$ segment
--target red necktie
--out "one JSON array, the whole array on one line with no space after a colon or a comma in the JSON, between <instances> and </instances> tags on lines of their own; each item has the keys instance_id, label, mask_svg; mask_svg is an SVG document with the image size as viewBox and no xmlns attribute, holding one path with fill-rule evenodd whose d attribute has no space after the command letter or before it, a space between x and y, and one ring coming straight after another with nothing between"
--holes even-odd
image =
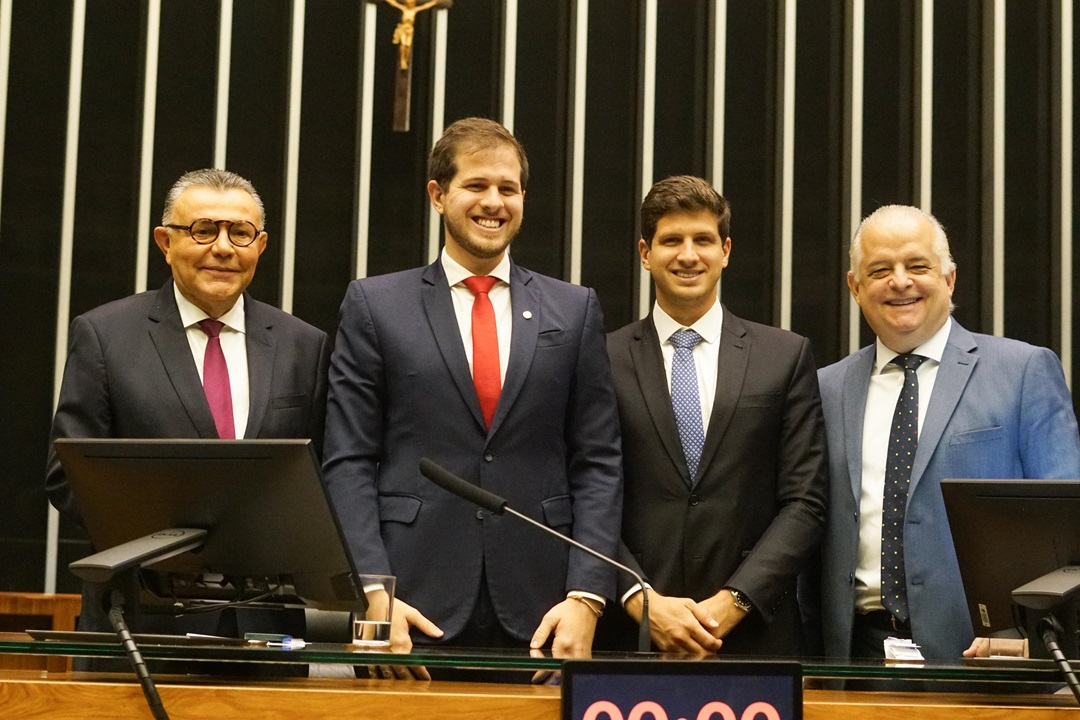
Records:
<instances>
[{"instance_id":1,"label":"red necktie","mask_svg":"<svg viewBox=\"0 0 1080 720\"><path fill-rule=\"evenodd\" d=\"M488 293L497 282L497 278L489 276L472 276L463 281L466 286L475 296L472 311L473 375L475 387L486 426L490 428L501 390L501 381L498 337L494 311Z\"/></svg>"},{"instance_id":2,"label":"red necktie","mask_svg":"<svg viewBox=\"0 0 1080 720\"><path fill-rule=\"evenodd\" d=\"M215 421L218 437L222 439L234 439L235 435L230 381L226 361L221 347L219 333L225 325L221 321L205 319L198 323L200 327L209 337L204 357L203 376L204 391Z\"/></svg>"}]
</instances>

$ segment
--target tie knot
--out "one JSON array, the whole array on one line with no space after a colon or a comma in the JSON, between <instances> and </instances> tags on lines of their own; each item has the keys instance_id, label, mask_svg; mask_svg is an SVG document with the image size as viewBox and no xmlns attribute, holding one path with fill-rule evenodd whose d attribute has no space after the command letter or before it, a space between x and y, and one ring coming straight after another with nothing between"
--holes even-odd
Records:
<instances>
[{"instance_id":1,"label":"tie knot","mask_svg":"<svg viewBox=\"0 0 1080 720\"><path fill-rule=\"evenodd\" d=\"M905 372L916 370L927 358L923 356L915 354L906 353L896 356L891 362L902 368Z\"/></svg>"},{"instance_id":2,"label":"tie knot","mask_svg":"<svg viewBox=\"0 0 1080 720\"><path fill-rule=\"evenodd\" d=\"M692 349L702 341L702 337L696 332L692 330L686 329L676 331L670 336L669 341L674 347L682 349L683 348Z\"/></svg>"},{"instance_id":3,"label":"tie knot","mask_svg":"<svg viewBox=\"0 0 1080 720\"><path fill-rule=\"evenodd\" d=\"M225 324L220 321L207 318L199 322L198 324L208 337L213 338L218 337Z\"/></svg>"},{"instance_id":4,"label":"tie knot","mask_svg":"<svg viewBox=\"0 0 1080 720\"><path fill-rule=\"evenodd\" d=\"M498 282L498 278L491 276L472 276L465 279L463 282L470 291L475 295L489 293L493 286Z\"/></svg>"}]
</instances>

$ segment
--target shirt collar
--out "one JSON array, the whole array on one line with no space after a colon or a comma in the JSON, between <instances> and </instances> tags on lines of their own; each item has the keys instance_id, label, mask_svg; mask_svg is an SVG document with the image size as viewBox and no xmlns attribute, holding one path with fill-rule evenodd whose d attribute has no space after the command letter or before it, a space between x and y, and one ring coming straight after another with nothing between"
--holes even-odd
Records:
<instances>
[{"instance_id":1,"label":"shirt collar","mask_svg":"<svg viewBox=\"0 0 1080 720\"><path fill-rule=\"evenodd\" d=\"M723 308L718 300L705 314L689 327L700 335L703 341L710 343L718 342L721 333L723 321ZM687 326L681 325L663 310L658 303L654 303L652 318L661 344L668 342L671 335L678 330Z\"/></svg>"},{"instance_id":2,"label":"shirt collar","mask_svg":"<svg viewBox=\"0 0 1080 720\"><path fill-rule=\"evenodd\" d=\"M204 311L196 306L182 294L174 283L174 294L181 319L183 327L188 328L209 317ZM238 298L233 307L217 319L224 323L226 327L241 333L246 333L246 318L244 310L244 296L242 293Z\"/></svg>"},{"instance_id":3,"label":"shirt collar","mask_svg":"<svg viewBox=\"0 0 1080 720\"><path fill-rule=\"evenodd\" d=\"M446 251L445 246L440 253L440 258L444 272L450 287L457 285L465 279L474 275L473 273L454 260ZM510 280L510 264L509 253L504 253L500 262L488 275L494 277L508 285Z\"/></svg>"},{"instance_id":4,"label":"shirt collar","mask_svg":"<svg viewBox=\"0 0 1080 720\"><path fill-rule=\"evenodd\" d=\"M939 330L925 342L914 349L910 353L923 356L940 364L951 331L952 321L950 316ZM876 339L876 358L874 374L880 374L899 353L894 351L883 344L881 340Z\"/></svg>"}]
</instances>

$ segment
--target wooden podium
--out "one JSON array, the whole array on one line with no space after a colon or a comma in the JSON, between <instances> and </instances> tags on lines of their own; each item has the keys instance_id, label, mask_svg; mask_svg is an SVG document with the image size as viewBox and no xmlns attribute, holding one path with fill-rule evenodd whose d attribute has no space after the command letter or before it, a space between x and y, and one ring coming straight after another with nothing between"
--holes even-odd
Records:
<instances>
[{"instance_id":1,"label":"wooden podium","mask_svg":"<svg viewBox=\"0 0 1080 720\"><path fill-rule=\"evenodd\" d=\"M0 632L23 632L28 629L65 630L74 630L81 607L81 596L74 594L49 594L2 592L0 596ZM48 657L24 655L0 654L0 669L44 669L50 672L65 672L71 669L71 657L53 656Z\"/></svg>"}]
</instances>

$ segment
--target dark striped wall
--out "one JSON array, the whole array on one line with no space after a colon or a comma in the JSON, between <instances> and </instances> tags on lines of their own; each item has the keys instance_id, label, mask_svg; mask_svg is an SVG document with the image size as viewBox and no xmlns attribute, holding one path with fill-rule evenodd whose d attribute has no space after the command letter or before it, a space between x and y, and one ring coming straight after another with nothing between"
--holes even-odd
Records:
<instances>
[{"instance_id":1,"label":"dark striped wall","mask_svg":"<svg viewBox=\"0 0 1080 720\"><path fill-rule=\"evenodd\" d=\"M597 288L611 330L638 317L647 298L636 257L636 210L644 187L669 174L692 173L711 177L733 204L733 257L722 284L725 303L743 317L786 326L811 337L820 364L832 363L871 337L850 306L843 278L852 223L882 203L922 203L944 221L959 268L956 317L972 330L1004 334L1055 348L1074 375L1073 206L1073 2L1062 0L458 0L451 11L421 14L416 25L410 134L391 131L396 10L351 0L0 0L0 65L3 159L0 177L0 471L0 591L51 589L53 562L60 591L76 587L64 566L87 549L78 529L51 521L41 487L48 430L69 318L104 302L162 283L168 271L151 239L167 186L183 171L213 164L223 154L225 166L251 179L266 201L270 238L251 292L331 332L346 283L358 274L379 274L427 263L433 251L423 168L434 135L456 118L479 114L509 121L529 152L532 169L524 228L512 251L522 265ZM231 20L227 65L222 69L222 20ZM227 80L228 92L220 114L216 96Z\"/></svg>"}]
</instances>

